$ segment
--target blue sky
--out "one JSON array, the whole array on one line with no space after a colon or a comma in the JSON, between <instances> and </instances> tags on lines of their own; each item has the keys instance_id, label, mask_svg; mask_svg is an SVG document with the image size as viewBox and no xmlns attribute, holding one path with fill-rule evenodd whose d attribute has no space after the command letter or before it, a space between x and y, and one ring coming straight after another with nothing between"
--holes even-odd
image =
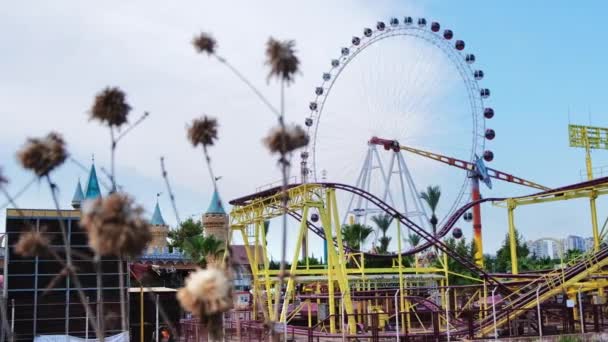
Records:
<instances>
[{"instance_id":1,"label":"blue sky","mask_svg":"<svg viewBox=\"0 0 608 342\"><path fill-rule=\"evenodd\" d=\"M211 189L200 151L194 151L185 140L185 123L204 112L218 115L221 125L220 142L212 152L217 174L225 176L219 185L225 200L252 192L258 186L279 179L275 161L258 142L274 122L257 101L218 64L195 55L188 43L194 32L210 30L219 40L221 52L248 74L267 96L277 99L278 90L275 84L266 84L262 47L269 35L296 40L302 61L302 74L288 91L287 105L288 121L301 122L319 76L342 46L364 27L397 15L424 16L450 27L475 55L486 76L482 83L493 91L489 103L497 113L488 125L495 129L498 137L488 145L497 155L491 166L552 187L580 181L579 171L584 167L584 151L568 148L567 122L608 126L607 104L603 83L608 74L605 64L607 27L601 24L607 7L603 2L531 1L411 1L270 2L264 8L244 1L199 3L194 1L176 3L138 1L126 4L116 0L93 5L59 0L51 5L41 1L38 5L11 3L0 8L0 45L4 47L0 60L0 121L0 164L11 179L10 192L14 192L32 177L18 168L13 155L28 135L42 135L52 128L65 133L73 156L87 165L93 153L100 167L109 165L108 133L87 118L86 113L96 92L107 85L118 85L127 90L136 115L147 109L153 115L120 144L118 155L118 179L151 214L157 192L165 192L157 159L165 154L178 201L180 216L199 215L207 208ZM573 234L590 236L586 201L518 208L517 226L527 238ZM484 234L486 251L495 251L506 232L506 213L501 209L484 207ZM79 176L84 183L87 173L69 162L55 174L66 207ZM34 186L17 201L21 207L50 207L49 191L43 184ZM531 192L511 185L497 184L492 192L484 190L484 196L507 196ZM166 221L176 222L166 195L159 198ZM608 165L608 150L593 152L595 166ZM600 223L608 213L606 200L599 200ZM273 255L278 256L278 245L272 242ZM467 236L471 228L462 225Z\"/></svg>"}]
</instances>

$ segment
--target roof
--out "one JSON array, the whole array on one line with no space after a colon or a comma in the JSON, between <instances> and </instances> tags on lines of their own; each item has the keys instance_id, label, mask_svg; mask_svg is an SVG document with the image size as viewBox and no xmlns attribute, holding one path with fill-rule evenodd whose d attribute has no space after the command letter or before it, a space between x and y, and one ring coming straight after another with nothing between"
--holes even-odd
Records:
<instances>
[{"instance_id":1,"label":"roof","mask_svg":"<svg viewBox=\"0 0 608 342\"><path fill-rule=\"evenodd\" d=\"M150 223L153 225L158 225L165 226L166 224L162 216L159 206L158 202L157 201Z\"/></svg>"},{"instance_id":2,"label":"roof","mask_svg":"<svg viewBox=\"0 0 608 342\"><path fill-rule=\"evenodd\" d=\"M231 252L231 256L233 264L242 265L250 265L248 258L246 249L245 245L230 245ZM258 246L257 250L258 256L258 261L261 262L263 261L263 255L262 246ZM250 246L251 249L254 246Z\"/></svg>"},{"instance_id":3,"label":"roof","mask_svg":"<svg viewBox=\"0 0 608 342\"><path fill-rule=\"evenodd\" d=\"M85 199L89 200L90 199L95 199L101 197L101 193L99 184L98 179L96 174L96 170L94 165L92 165L90 171L88 180L85 192Z\"/></svg>"},{"instance_id":4,"label":"roof","mask_svg":"<svg viewBox=\"0 0 608 342\"><path fill-rule=\"evenodd\" d=\"M80 180L79 179L72 199L72 205L79 205L84 199L84 195L81 184Z\"/></svg>"},{"instance_id":5,"label":"roof","mask_svg":"<svg viewBox=\"0 0 608 342\"><path fill-rule=\"evenodd\" d=\"M206 212L208 214L226 214L226 213L223 207L219 194L217 190L215 190L212 196L211 202Z\"/></svg>"}]
</instances>

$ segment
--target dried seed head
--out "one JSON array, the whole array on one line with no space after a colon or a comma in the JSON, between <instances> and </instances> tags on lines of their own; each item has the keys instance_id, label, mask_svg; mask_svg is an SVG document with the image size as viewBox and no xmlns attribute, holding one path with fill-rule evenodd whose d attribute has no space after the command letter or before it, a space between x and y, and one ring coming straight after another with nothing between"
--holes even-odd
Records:
<instances>
[{"instance_id":1,"label":"dried seed head","mask_svg":"<svg viewBox=\"0 0 608 342\"><path fill-rule=\"evenodd\" d=\"M9 179L4 176L2 168L0 168L0 187L3 184L7 184Z\"/></svg>"},{"instance_id":2,"label":"dried seed head","mask_svg":"<svg viewBox=\"0 0 608 342\"><path fill-rule=\"evenodd\" d=\"M218 138L218 124L216 119L205 116L198 119L193 120L191 125L188 129L188 137L194 147L200 144L204 146L209 146L213 145Z\"/></svg>"},{"instance_id":3,"label":"dried seed head","mask_svg":"<svg viewBox=\"0 0 608 342\"><path fill-rule=\"evenodd\" d=\"M95 119L107 124L109 126L114 126L119 127L127 122L127 117L132 107L126 102L126 95L122 90L117 87L107 87L95 96L95 100L90 113L91 115L91 119Z\"/></svg>"},{"instance_id":4,"label":"dried seed head","mask_svg":"<svg viewBox=\"0 0 608 342\"><path fill-rule=\"evenodd\" d=\"M23 147L17 154L18 159L23 167L33 171L40 177L47 175L51 171L63 163L66 159L68 155L65 147L65 143L61 135L52 131L45 138L29 138Z\"/></svg>"},{"instance_id":5,"label":"dried seed head","mask_svg":"<svg viewBox=\"0 0 608 342\"><path fill-rule=\"evenodd\" d=\"M299 71L299 64L300 62L294 51L295 43L293 40L279 41L271 37L268 41L266 51L267 60L266 64L270 66L270 71L268 76L269 80L272 76L280 78L288 84L292 82L295 74Z\"/></svg>"},{"instance_id":6,"label":"dried seed head","mask_svg":"<svg viewBox=\"0 0 608 342\"><path fill-rule=\"evenodd\" d=\"M177 297L183 309L192 313L202 320L211 316L225 312L232 308L233 302L231 290L232 286L224 270L211 266L206 269L200 269L190 274L185 282L185 287L178 290Z\"/></svg>"},{"instance_id":7,"label":"dried seed head","mask_svg":"<svg viewBox=\"0 0 608 342\"><path fill-rule=\"evenodd\" d=\"M29 231L21 234L17 243L14 247L15 253L24 257L31 257L43 254L47 249L49 245L50 240L40 232L36 231Z\"/></svg>"},{"instance_id":8,"label":"dried seed head","mask_svg":"<svg viewBox=\"0 0 608 342\"><path fill-rule=\"evenodd\" d=\"M217 46L217 42L209 33L201 32L198 36L193 37L192 43L198 53L206 53L210 55L215 53L215 50Z\"/></svg>"},{"instance_id":9,"label":"dried seed head","mask_svg":"<svg viewBox=\"0 0 608 342\"><path fill-rule=\"evenodd\" d=\"M140 255L152 238L148 222L142 216L144 210L140 207L135 205L132 198L124 194L114 193L104 198L99 198L90 202L85 202L83 209L83 215L80 223L86 230L88 234L90 247L96 252L101 255L108 255L136 257Z\"/></svg>"},{"instance_id":10,"label":"dried seed head","mask_svg":"<svg viewBox=\"0 0 608 342\"><path fill-rule=\"evenodd\" d=\"M269 150L274 153L286 154L309 144L309 137L305 130L296 124L290 127L286 127L284 131L280 126L275 127L263 141Z\"/></svg>"}]
</instances>

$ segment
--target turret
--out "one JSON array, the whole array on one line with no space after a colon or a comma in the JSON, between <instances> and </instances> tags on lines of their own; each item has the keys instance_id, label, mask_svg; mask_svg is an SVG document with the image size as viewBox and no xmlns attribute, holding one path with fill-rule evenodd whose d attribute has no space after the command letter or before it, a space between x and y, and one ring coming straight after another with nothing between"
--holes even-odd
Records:
<instances>
[{"instance_id":1,"label":"turret","mask_svg":"<svg viewBox=\"0 0 608 342\"><path fill-rule=\"evenodd\" d=\"M84 200L84 196L80 181L79 179L72 199L71 204L74 209L79 209L81 206L82 201Z\"/></svg>"},{"instance_id":2,"label":"turret","mask_svg":"<svg viewBox=\"0 0 608 342\"><path fill-rule=\"evenodd\" d=\"M84 199L87 200L97 199L97 198L101 197L101 193L98 179L96 173L95 165L93 164L91 167L85 192L84 193Z\"/></svg>"},{"instance_id":3,"label":"turret","mask_svg":"<svg viewBox=\"0 0 608 342\"><path fill-rule=\"evenodd\" d=\"M218 192L215 190L212 196L211 202L206 212L202 217L203 229L205 235L210 235L215 236L219 240L223 242L227 246L228 232L228 217L224 209Z\"/></svg>"},{"instance_id":4,"label":"turret","mask_svg":"<svg viewBox=\"0 0 608 342\"><path fill-rule=\"evenodd\" d=\"M148 246L148 253L152 253L155 248L160 251L167 247L168 227L163 219L157 198L157 200L155 207L150 223L151 227L152 239Z\"/></svg>"}]
</instances>

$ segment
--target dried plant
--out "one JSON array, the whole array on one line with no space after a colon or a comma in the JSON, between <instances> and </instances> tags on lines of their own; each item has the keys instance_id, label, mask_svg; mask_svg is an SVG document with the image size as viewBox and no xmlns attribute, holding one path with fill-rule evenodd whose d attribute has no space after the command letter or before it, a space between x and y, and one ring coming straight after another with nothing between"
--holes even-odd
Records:
<instances>
[{"instance_id":1,"label":"dried plant","mask_svg":"<svg viewBox=\"0 0 608 342\"><path fill-rule=\"evenodd\" d=\"M193 120L191 126L188 127L188 138L194 147L195 146L199 145L205 146L209 146L213 145L218 138L218 129L217 119L206 116L198 119Z\"/></svg>"},{"instance_id":2,"label":"dried plant","mask_svg":"<svg viewBox=\"0 0 608 342\"><path fill-rule=\"evenodd\" d=\"M206 269L200 269L190 274L185 281L185 286L178 291L177 297L183 309L190 312L201 320L202 323L208 325L210 336L215 340L220 340L222 333L222 314L231 309L233 305L232 290L232 285L225 271L214 266L211 266Z\"/></svg>"},{"instance_id":3,"label":"dried plant","mask_svg":"<svg viewBox=\"0 0 608 342\"><path fill-rule=\"evenodd\" d=\"M9 179L4 176L2 168L0 166L0 185L5 184L6 184L10 181L7 180Z\"/></svg>"},{"instance_id":4,"label":"dried plant","mask_svg":"<svg viewBox=\"0 0 608 342\"><path fill-rule=\"evenodd\" d=\"M299 71L299 66L300 62L298 57L295 54L295 41L291 40L280 41L271 37L267 42L266 55L267 59L266 64L270 66L270 73L269 71L268 79L275 76L283 81L288 85L293 82L295 74Z\"/></svg>"},{"instance_id":5,"label":"dried plant","mask_svg":"<svg viewBox=\"0 0 608 342\"><path fill-rule=\"evenodd\" d=\"M24 257L32 257L44 254L47 250L51 241L41 232L37 231L29 231L21 234L17 243L14 247L15 253Z\"/></svg>"},{"instance_id":6,"label":"dried plant","mask_svg":"<svg viewBox=\"0 0 608 342\"><path fill-rule=\"evenodd\" d=\"M46 137L40 138L29 138L23 147L17 154L18 159L23 167L26 169L32 170L39 177L45 176L54 169L62 164L66 159L68 155L65 147L65 143L61 135L55 132L51 132Z\"/></svg>"},{"instance_id":7,"label":"dried plant","mask_svg":"<svg viewBox=\"0 0 608 342\"><path fill-rule=\"evenodd\" d=\"M309 137L304 129L297 125L292 125L291 127L287 127L284 129L280 126L273 128L267 137L263 138L263 142L272 153L286 154L309 144Z\"/></svg>"},{"instance_id":8,"label":"dried plant","mask_svg":"<svg viewBox=\"0 0 608 342\"><path fill-rule=\"evenodd\" d=\"M201 33L193 38L192 43L198 53L206 53L210 55L214 54L217 46L216 40L209 34L205 32L201 32Z\"/></svg>"},{"instance_id":9,"label":"dried plant","mask_svg":"<svg viewBox=\"0 0 608 342\"><path fill-rule=\"evenodd\" d=\"M95 119L110 126L119 127L128 122L128 115L132 107L126 102L126 95L122 90L117 87L107 87L96 95L93 105L90 112L91 116L91 119Z\"/></svg>"},{"instance_id":10,"label":"dried plant","mask_svg":"<svg viewBox=\"0 0 608 342\"><path fill-rule=\"evenodd\" d=\"M90 247L100 255L109 255L135 257L141 255L145 248L152 238L148 223L142 216L143 212L143 208L135 205L133 199L125 194L114 193L104 198L99 198L91 202L87 203L83 206L83 215L81 220L81 224L86 230L88 234Z\"/></svg>"}]
</instances>

